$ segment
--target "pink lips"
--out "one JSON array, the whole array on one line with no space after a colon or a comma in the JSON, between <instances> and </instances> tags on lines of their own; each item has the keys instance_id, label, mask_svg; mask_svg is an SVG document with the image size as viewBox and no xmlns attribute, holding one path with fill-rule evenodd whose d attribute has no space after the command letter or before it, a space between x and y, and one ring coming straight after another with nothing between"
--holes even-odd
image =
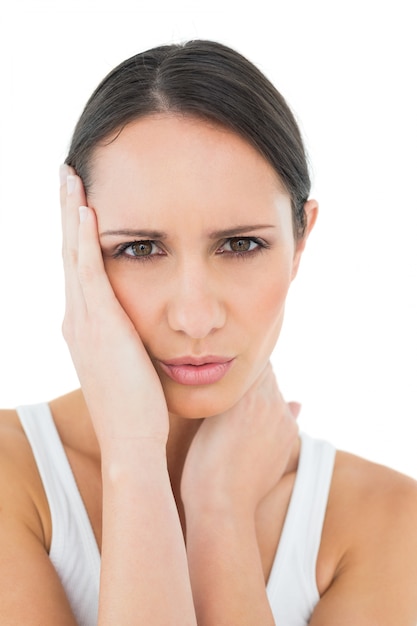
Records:
<instances>
[{"instance_id":1,"label":"pink lips","mask_svg":"<svg viewBox=\"0 0 417 626\"><path fill-rule=\"evenodd\" d=\"M233 358L227 358L216 356L208 355L203 357L183 357L166 361L159 361L161 367L166 374L174 381L184 385L208 385L220 381L231 367L234 360Z\"/></svg>"}]
</instances>

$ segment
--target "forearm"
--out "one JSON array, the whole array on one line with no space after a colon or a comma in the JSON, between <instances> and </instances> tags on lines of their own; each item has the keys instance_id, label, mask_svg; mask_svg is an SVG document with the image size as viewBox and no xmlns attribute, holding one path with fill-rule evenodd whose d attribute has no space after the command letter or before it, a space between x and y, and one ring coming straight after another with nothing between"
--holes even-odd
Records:
<instances>
[{"instance_id":1,"label":"forearm","mask_svg":"<svg viewBox=\"0 0 417 626\"><path fill-rule=\"evenodd\" d=\"M126 450L103 462L103 538L99 612L99 626L113 626L117 624L142 626L194 626L196 622L192 598L184 540L170 484L163 451L154 450L151 444L144 444L137 450Z\"/></svg>"},{"instance_id":2,"label":"forearm","mask_svg":"<svg viewBox=\"0 0 417 626\"><path fill-rule=\"evenodd\" d=\"M216 516L207 515L203 517L193 516L187 519L187 552L195 607L199 626L224 626L234 624L241 626L273 626L274 621L266 594L265 584L256 536L254 521L230 515Z\"/></svg>"}]
</instances>

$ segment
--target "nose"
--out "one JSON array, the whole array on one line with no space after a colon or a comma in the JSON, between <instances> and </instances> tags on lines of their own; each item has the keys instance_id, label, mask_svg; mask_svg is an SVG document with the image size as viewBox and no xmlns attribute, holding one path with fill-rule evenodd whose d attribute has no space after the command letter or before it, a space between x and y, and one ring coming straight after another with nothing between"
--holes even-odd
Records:
<instances>
[{"instance_id":1,"label":"nose","mask_svg":"<svg viewBox=\"0 0 417 626\"><path fill-rule=\"evenodd\" d=\"M214 331L223 327L226 320L226 309L221 293L221 280L216 281L200 264L194 263L183 267L171 284L167 315L169 325L173 330L182 332L194 339L203 339Z\"/></svg>"}]
</instances>

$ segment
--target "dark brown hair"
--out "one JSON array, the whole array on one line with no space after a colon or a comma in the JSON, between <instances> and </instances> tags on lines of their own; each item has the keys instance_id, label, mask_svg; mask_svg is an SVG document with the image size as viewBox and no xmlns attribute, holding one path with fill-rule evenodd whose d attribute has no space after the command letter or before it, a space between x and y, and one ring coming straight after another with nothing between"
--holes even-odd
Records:
<instances>
[{"instance_id":1,"label":"dark brown hair","mask_svg":"<svg viewBox=\"0 0 417 626\"><path fill-rule=\"evenodd\" d=\"M196 40L179 45L160 46L127 59L110 72L98 86L88 101L74 131L66 163L73 166L82 179L87 191L91 185L91 160L95 148L111 139L129 123L141 117L160 112L175 112L212 121L236 132L254 146L273 167L292 199L294 232L297 239L303 235L305 227L304 205L310 192L310 180L306 156L300 132L293 115L282 96L265 76L251 63L237 52L221 44L212 41Z\"/></svg>"}]
</instances>

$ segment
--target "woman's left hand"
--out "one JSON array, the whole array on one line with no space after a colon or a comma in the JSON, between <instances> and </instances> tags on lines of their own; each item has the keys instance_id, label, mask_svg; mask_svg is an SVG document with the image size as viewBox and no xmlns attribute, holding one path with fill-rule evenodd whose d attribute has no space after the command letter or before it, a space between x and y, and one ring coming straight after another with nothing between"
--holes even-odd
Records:
<instances>
[{"instance_id":1,"label":"woman's left hand","mask_svg":"<svg viewBox=\"0 0 417 626\"><path fill-rule=\"evenodd\" d=\"M256 512L259 504L280 480L286 471L296 443L298 430L295 419L299 407L293 406L295 414L281 396L270 363L264 370L252 386L234 406L222 414L204 419L190 447L183 470L181 489L186 521L188 563L198 624L257 624L270 625L275 624L265 589L265 578L256 529Z\"/></svg>"},{"instance_id":2,"label":"woman's left hand","mask_svg":"<svg viewBox=\"0 0 417 626\"><path fill-rule=\"evenodd\" d=\"M188 452L182 476L181 493L186 513L203 507L205 511L234 511L235 514L254 515L258 504L277 483L285 472L298 435L298 429L295 418L299 411L299 405L286 403L278 388L271 364L269 363L252 386L238 403L224 413L205 419L197 432Z\"/></svg>"}]
</instances>

